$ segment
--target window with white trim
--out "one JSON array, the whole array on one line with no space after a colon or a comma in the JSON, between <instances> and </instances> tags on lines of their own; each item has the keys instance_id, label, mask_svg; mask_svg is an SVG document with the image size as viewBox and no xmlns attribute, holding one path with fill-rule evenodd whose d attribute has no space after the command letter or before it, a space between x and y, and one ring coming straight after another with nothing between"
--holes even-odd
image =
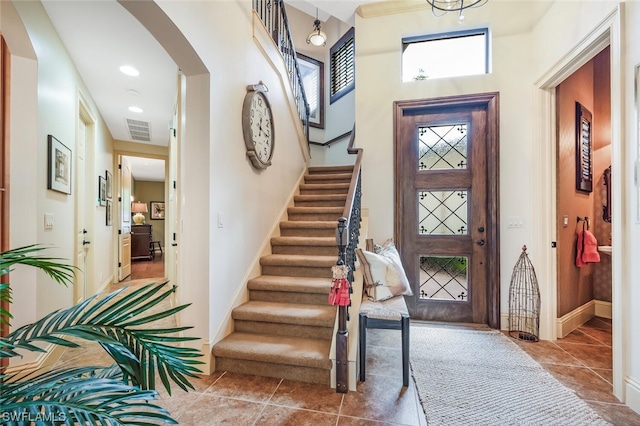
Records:
<instances>
[{"instance_id":1,"label":"window with white trim","mask_svg":"<svg viewBox=\"0 0 640 426\"><path fill-rule=\"evenodd\" d=\"M350 28L330 50L330 102L331 104L355 88L355 51L354 28Z\"/></svg>"},{"instance_id":2,"label":"window with white trim","mask_svg":"<svg viewBox=\"0 0 640 426\"><path fill-rule=\"evenodd\" d=\"M487 28L467 30L403 38L402 70L403 82L470 75L489 74L489 32Z\"/></svg>"}]
</instances>

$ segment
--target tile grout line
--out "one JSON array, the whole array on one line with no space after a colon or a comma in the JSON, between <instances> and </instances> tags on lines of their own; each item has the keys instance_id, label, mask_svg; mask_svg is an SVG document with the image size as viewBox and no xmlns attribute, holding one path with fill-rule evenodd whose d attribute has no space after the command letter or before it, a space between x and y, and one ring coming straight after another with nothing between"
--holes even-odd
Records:
<instances>
[{"instance_id":1,"label":"tile grout line","mask_svg":"<svg viewBox=\"0 0 640 426\"><path fill-rule=\"evenodd\" d=\"M273 396L277 391L283 380L282 378L281 378L276 387L269 397L268 400L263 403L264 404L261 410L256 417L255 421L251 424L255 426L258 421L261 417L269 404ZM276 405L274 404L270 404L274 406Z\"/></svg>"}]
</instances>

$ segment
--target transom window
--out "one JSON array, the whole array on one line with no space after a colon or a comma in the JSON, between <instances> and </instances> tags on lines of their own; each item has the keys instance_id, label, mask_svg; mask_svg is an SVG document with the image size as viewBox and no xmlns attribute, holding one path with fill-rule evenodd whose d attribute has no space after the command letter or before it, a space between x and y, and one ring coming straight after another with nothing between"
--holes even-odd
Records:
<instances>
[{"instance_id":1,"label":"transom window","mask_svg":"<svg viewBox=\"0 0 640 426\"><path fill-rule=\"evenodd\" d=\"M485 74L489 73L489 33L487 28L402 38L403 45L402 64L403 82L470 75Z\"/></svg>"}]
</instances>

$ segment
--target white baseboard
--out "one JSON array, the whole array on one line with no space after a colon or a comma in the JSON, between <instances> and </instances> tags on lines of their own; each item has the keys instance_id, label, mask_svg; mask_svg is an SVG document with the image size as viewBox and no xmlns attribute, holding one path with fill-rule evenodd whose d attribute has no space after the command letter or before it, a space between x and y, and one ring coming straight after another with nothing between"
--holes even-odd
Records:
<instances>
[{"instance_id":1,"label":"white baseboard","mask_svg":"<svg viewBox=\"0 0 640 426\"><path fill-rule=\"evenodd\" d=\"M610 319L612 319L612 302L608 302L599 300L595 300L595 315L599 317Z\"/></svg>"},{"instance_id":2,"label":"white baseboard","mask_svg":"<svg viewBox=\"0 0 640 426\"><path fill-rule=\"evenodd\" d=\"M14 374L18 373L23 374L29 374L43 368L49 367L56 363L67 348L59 345L49 344L46 349L46 353L41 353L35 361L33 361L15 365L9 365L4 373L5 374Z\"/></svg>"},{"instance_id":3,"label":"white baseboard","mask_svg":"<svg viewBox=\"0 0 640 426\"><path fill-rule=\"evenodd\" d=\"M633 410L639 414L640 414L640 382L630 377L625 377L625 404Z\"/></svg>"},{"instance_id":4,"label":"white baseboard","mask_svg":"<svg viewBox=\"0 0 640 426\"><path fill-rule=\"evenodd\" d=\"M557 330L557 337L562 338L566 336L596 315L596 305L595 300L592 300L564 315L556 320Z\"/></svg>"}]
</instances>

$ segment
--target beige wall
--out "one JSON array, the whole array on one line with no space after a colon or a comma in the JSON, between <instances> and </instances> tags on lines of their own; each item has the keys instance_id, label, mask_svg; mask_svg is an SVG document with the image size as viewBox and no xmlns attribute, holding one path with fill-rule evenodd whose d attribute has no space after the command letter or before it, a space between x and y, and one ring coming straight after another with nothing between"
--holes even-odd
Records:
<instances>
[{"instance_id":1,"label":"beige wall","mask_svg":"<svg viewBox=\"0 0 640 426\"><path fill-rule=\"evenodd\" d=\"M96 204L98 175L104 175L105 170L112 170L112 139L91 97L39 2L4 2L0 3L1 13L0 30L5 35L12 57L10 145L11 204L10 247L17 247L27 244L40 243L51 245L50 255L67 259L73 264L75 248L75 184L70 196L47 189L47 135L52 134L76 154L76 132L79 96L83 96L88 104L90 114L96 118L93 147L89 148L87 185L95 189L95 198L87 200L86 210L88 219L87 225L91 246L87 260L93 271L87 278L87 288L90 294L112 279L114 262L113 255L112 228L106 226L104 208ZM12 321L14 328L33 321L56 309L71 306L73 297L73 288L60 286L44 275L18 269L12 276L13 288ZM44 213L54 214L54 228L44 229ZM12 364L32 361L30 354L22 359L12 359Z\"/></svg>"},{"instance_id":2,"label":"beige wall","mask_svg":"<svg viewBox=\"0 0 640 426\"><path fill-rule=\"evenodd\" d=\"M145 223L152 225L152 241L161 241L161 246L165 248L165 220L157 220L151 219L151 201L159 201L164 202L165 186L165 182L159 182L135 180L135 186L132 192L135 201L140 201L147 204L148 213L142 213L145 217Z\"/></svg>"},{"instance_id":3,"label":"beige wall","mask_svg":"<svg viewBox=\"0 0 640 426\"><path fill-rule=\"evenodd\" d=\"M577 223L577 217L589 217L592 231L601 245L609 244L611 226L602 220L602 210L600 203L603 192L603 170L610 165L610 104L609 49L606 49L560 84L556 91L558 121L557 168L558 286L557 291L558 317L561 317L595 298L594 290L595 272L600 264L590 264L580 268L576 267L576 232L582 230L583 222ZM589 193L576 191L576 142L575 137L576 101L592 113L593 173L593 191ZM609 273L608 280L608 296L602 295L606 301L611 301L611 277ZM568 217L568 226L563 227L563 215ZM604 282L605 276L599 277Z\"/></svg>"}]
</instances>

